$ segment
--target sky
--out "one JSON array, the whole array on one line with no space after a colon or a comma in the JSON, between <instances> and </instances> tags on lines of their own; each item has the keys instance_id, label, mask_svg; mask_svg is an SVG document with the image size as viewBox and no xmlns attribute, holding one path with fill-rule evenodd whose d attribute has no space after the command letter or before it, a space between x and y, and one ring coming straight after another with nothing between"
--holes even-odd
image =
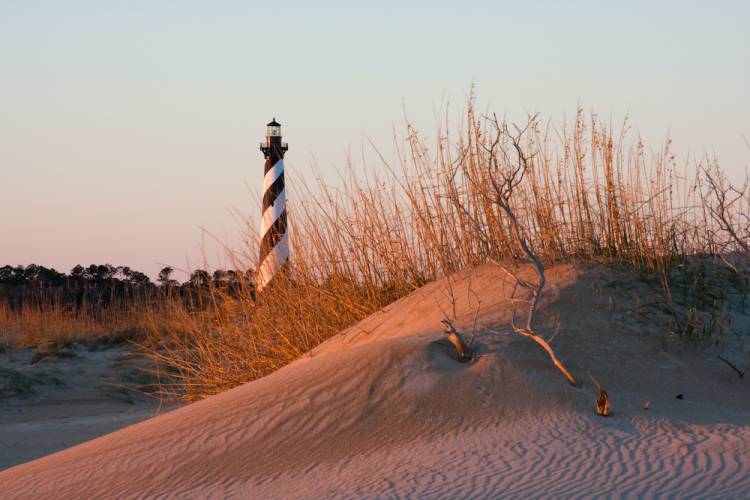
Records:
<instances>
[{"instance_id":1,"label":"sky","mask_svg":"<svg viewBox=\"0 0 750 500\"><path fill-rule=\"evenodd\" d=\"M388 151L406 116L429 137L436 127L436 114L447 105L458 117L474 84L478 107L513 117L536 111L554 119L571 118L579 104L607 119L628 116L648 144L658 146L669 134L679 158L714 153L731 176L740 177L750 163L750 2L630 1L626 2L478 1L279 2L225 1L71 1L0 0L0 265L35 263L67 271L76 264L105 263L130 266L153 276L165 265L187 270L204 264L221 265L222 245L237 247L241 241L237 212L254 215L263 172L263 158L258 148L268 121L277 117L290 148L285 161L287 170L303 176L317 169L332 180L350 152L358 156L367 140Z\"/></svg>"}]
</instances>

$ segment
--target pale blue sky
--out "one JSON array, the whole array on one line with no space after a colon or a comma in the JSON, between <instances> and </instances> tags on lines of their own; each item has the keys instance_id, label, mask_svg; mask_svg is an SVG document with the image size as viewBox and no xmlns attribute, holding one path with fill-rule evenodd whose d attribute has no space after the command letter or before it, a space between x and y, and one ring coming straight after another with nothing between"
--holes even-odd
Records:
<instances>
[{"instance_id":1,"label":"pale blue sky","mask_svg":"<svg viewBox=\"0 0 750 500\"><path fill-rule=\"evenodd\" d=\"M750 2L457 2L355 2L21 1L0 0L0 265L38 263L67 271L77 263L105 262L135 267L153 275L163 263L185 268L186 260L200 261L201 226L233 244L238 240L232 207L250 213L255 207L246 185L254 189L261 183L263 158L257 148L267 121L276 116L290 145L286 168L306 172L315 159L325 174L343 163L350 147L357 155L365 136L389 149L394 125L400 126L405 107L411 120L430 137L434 127L434 113L447 99L458 114L474 81L481 106L514 117L533 110L555 118L572 115L578 102L606 117L620 118L627 112L648 143L657 144L670 132L679 155L716 151L727 169L738 175L750 162L750 152L744 138L750 138ZM208 243L209 257L216 246Z\"/></svg>"}]
</instances>

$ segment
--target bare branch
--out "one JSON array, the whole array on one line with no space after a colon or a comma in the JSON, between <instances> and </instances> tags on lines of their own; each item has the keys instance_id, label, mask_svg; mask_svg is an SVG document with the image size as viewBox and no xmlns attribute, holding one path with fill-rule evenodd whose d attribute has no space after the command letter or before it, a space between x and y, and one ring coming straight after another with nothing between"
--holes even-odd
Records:
<instances>
[{"instance_id":1,"label":"bare branch","mask_svg":"<svg viewBox=\"0 0 750 500\"><path fill-rule=\"evenodd\" d=\"M712 174L709 168L705 167L703 171L707 181L709 190L713 194L716 203L706 203L713 219L718 223L720 228L729 235L732 241L740 247L746 254L750 255L750 245L747 241L750 240L750 229L746 235L739 235L735 224L733 221L733 205L742 199L746 186L741 190L734 188L731 184L727 187L724 179L720 173Z\"/></svg>"},{"instance_id":2,"label":"bare branch","mask_svg":"<svg viewBox=\"0 0 750 500\"><path fill-rule=\"evenodd\" d=\"M498 135L503 134L509 138L518 158L517 164L502 171L496 167L495 147L501 142L496 138L489 151L491 164L495 165L494 171L501 177L499 182L494 175L490 176L495 196L494 201L500 208L509 220L512 233L527 259L533 266L538 276L538 283L534 285L518 280L515 274L505 270L516 279L517 284L523 283L532 293L527 314L525 327L520 327L515 324L515 306L513 310L512 326L517 333L531 339L545 350L553 363L572 386L576 385L575 379L556 355L547 341L535 333L533 326L535 314L546 280L543 266L530 247L521 230L518 220L510 202L511 197L515 188L529 169L528 158L520 143L522 137L529 128L533 125L535 118L530 118L526 126L522 129L516 127L517 135L513 136L507 132L507 125L500 125L495 115L494 124Z\"/></svg>"}]
</instances>

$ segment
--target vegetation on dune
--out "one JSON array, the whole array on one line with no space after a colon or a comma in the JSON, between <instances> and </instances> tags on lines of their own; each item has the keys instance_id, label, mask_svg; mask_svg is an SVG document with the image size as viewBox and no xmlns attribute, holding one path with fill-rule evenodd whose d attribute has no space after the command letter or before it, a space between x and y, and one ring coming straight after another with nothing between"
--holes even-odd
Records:
<instances>
[{"instance_id":1,"label":"vegetation on dune","mask_svg":"<svg viewBox=\"0 0 750 500\"><path fill-rule=\"evenodd\" d=\"M446 125L430 148L411 125L396 165L383 160L374 170L350 164L336 187L322 181L312 187L297 180L290 211L293 222L290 273L276 280L271 289L254 298L247 292L231 298L215 289L203 315L180 308L168 316L181 319L179 325L151 331L158 360L167 366L172 387L164 386L167 392L191 399L218 392L277 369L348 326L432 280L488 261L521 262L527 254L519 242L524 241L544 265L577 260L605 262L630 267L647 279L655 281L661 293L661 307L671 316L672 335L699 345L715 340L721 331L721 320L728 290L746 291L746 270L725 257L732 252L742 252L750 235L745 214L750 213L750 190L730 188L714 161L706 159L679 172L668 142L658 150L647 150L640 137L633 137L627 122L619 130L579 111L573 123L558 128L533 116L520 127L491 118L478 117L469 105L465 129L455 136ZM496 198L495 182L503 179L497 174L513 169L521 155L529 164L507 200L523 239L514 234L516 226ZM258 241L248 238L251 255Z\"/></svg>"},{"instance_id":2,"label":"vegetation on dune","mask_svg":"<svg viewBox=\"0 0 750 500\"><path fill-rule=\"evenodd\" d=\"M65 385L63 381L53 375L42 373L37 373L31 372L28 368L21 370L13 368L0 367L0 399L8 397L27 397L31 395L35 392L35 386L58 386Z\"/></svg>"},{"instance_id":3,"label":"vegetation on dune","mask_svg":"<svg viewBox=\"0 0 750 500\"><path fill-rule=\"evenodd\" d=\"M312 186L297 178L290 183L291 259L288 272L277 277L269 288L256 296L247 271L234 273L231 288L199 272L190 293L163 293L176 287L167 274L154 299L124 315L144 334L138 342L150 350L159 367L163 393L191 400L214 394L277 369L343 329L432 280L488 261L521 262L528 253L518 242L523 241L544 265L579 260L627 265L658 285L664 310L671 314L673 335L700 344L716 338L721 329L721 315L729 288L747 292L747 268L729 255L747 254L750 237L750 189L731 187L714 160L706 159L679 170L669 143L650 151L625 122L619 130L579 111L572 123L557 127L534 116L518 127L496 119L477 116L470 104L463 129L457 133L445 125L430 146L410 124L395 165L383 159L374 169L349 163L336 187L322 181ZM521 156L527 164L504 207L496 202L496 183L503 179L498 173L511 171ZM230 256L234 269L251 270L256 264L239 253ZM246 255L256 255L257 238L248 235Z\"/></svg>"}]
</instances>

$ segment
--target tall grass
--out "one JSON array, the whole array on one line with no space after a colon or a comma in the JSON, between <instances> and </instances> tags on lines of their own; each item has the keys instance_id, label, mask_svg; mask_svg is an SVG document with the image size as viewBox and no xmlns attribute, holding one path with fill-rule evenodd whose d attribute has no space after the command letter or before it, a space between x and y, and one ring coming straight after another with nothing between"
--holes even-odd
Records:
<instances>
[{"instance_id":1,"label":"tall grass","mask_svg":"<svg viewBox=\"0 0 750 500\"><path fill-rule=\"evenodd\" d=\"M232 296L212 288L200 308L191 309L182 303L165 301L148 321L149 342L155 357L168 370L164 392L190 400L216 393L275 370L346 327L431 280L494 259L512 261L522 255L506 219L493 200L491 180L499 168L512 168L520 153L529 159L529 170L510 201L534 253L549 264L578 259L624 263L658 277L668 300L670 296L670 269L690 256L712 254L728 249L723 233L706 209L706 198L711 196L699 174L701 164L679 170L669 143L650 151L625 122L618 130L579 110L573 122L557 127L534 116L519 127L478 116L469 104L463 129L456 133L445 125L430 146L410 124L397 163L382 161L370 170L350 163L334 188L330 179L310 185L293 178L290 212L292 249L289 273L277 278L271 288L256 296L248 286ZM742 201L731 208L738 213L749 209L750 195L744 191ZM256 264L234 255L236 268L252 268ZM252 256L258 240L249 236L248 245Z\"/></svg>"},{"instance_id":2,"label":"tall grass","mask_svg":"<svg viewBox=\"0 0 750 500\"><path fill-rule=\"evenodd\" d=\"M110 341L116 343L145 337L144 321L151 316L151 308L145 303L129 303L103 309L85 305L78 309L63 306L56 302L25 303L22 308L12 308L0 301L0 345L22 348L74 342Z\"/></svg>"},{"instance_id":3,"label":"tall grass","mask_svg":"<svg viewBox=\"0 0 750 500\"><path fill-rule=\"evenodd\" d=\"M493 198L492 178L501 170L515 167L521 154L528 159L529 169L509 200L533 252L548 265L576 259L620 263L659 279L667 304L671 303L673 286L681 286L673 270L696 256L716 255L747 248L750 188L729 190L715 160L679 167L667 141L658 149L648 149L626 122L617 128L579 110L571 123L543 122L535 115L519 126L476 115L470 102L460 131L443 126L432 141L425 141L409 123L395 163L384 160L371 167L349 163L340 178L307 184L305 178L290 179L291 262L287 273L276 277L270 288L257 295L247 282L229 290L211 284L186 298L161 293L146 301L134 301L107 308L70 310L54 304L11 309L0 305L0 342L26 346L71 340L126 339L142 344L158 362L163 394L191 400L214 394L276 370L343 329L432 280L492 259L514 262L523 256L507 220ZM257 234L247 235L247 252L229 254L230 266L239 271L256 268ZM696 318L703 299L691 296L690 305ZM678 329L697 330L689 316ZM682 281L694 283L694 277L681 276ZM257 227L255 216L247 224Z\"/></svg>"}]
</instances>

